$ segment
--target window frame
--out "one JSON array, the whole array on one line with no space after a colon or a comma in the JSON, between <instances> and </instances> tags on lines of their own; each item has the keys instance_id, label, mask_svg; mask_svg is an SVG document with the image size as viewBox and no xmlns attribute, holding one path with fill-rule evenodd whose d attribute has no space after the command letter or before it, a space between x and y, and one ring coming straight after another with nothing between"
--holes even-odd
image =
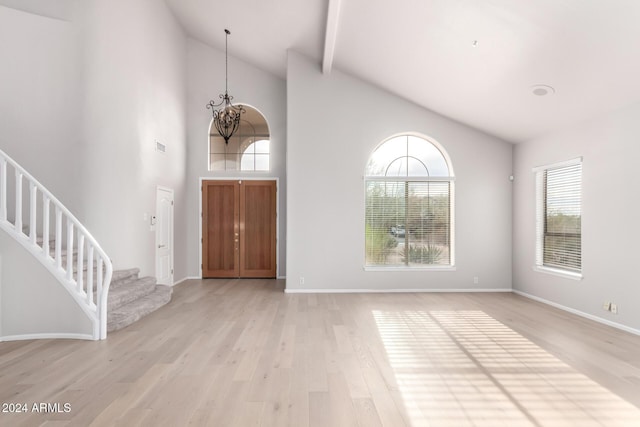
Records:
<instances>
[{"instance_id":1,"label":"window frame","mask_svg":"<svg viewBox=\"0 0 640 427\"><path fill-rule=\"evenodd\" d=\"M213 118L209 124L209 130L207 144L207 171L213 173L225 173L234 172L252 174L257 174L271 173L273 168L272 161L272 138L271 127L265 115L257 108L250 104L236 104L243 107L246 111L243 116L248 114L253 117L242 117L240 127L232 137L232 142L226 144L213 125ZM264 140L269 141L269 150L265 153L247 153L247 149L251 147L255 147L255 143ZM257 160L256 156L267 156L268 169L256 169ZM253 169L243 169L243 159L245 156L254 158L251 162ZM230 151L230 145L237 145L236 151ZM251 132L243 134L242 131L250 128ZM215 167L216 163L224 164L224 167ZM244 140L233 141L234 138L244 138ZM214 148L214 145L222 147L222 150ZM231 162L236 167L228 167Z\"/></svg>"},{"instance_id":2,"label":"window frame","mask_svg":"<svg viewBox=\"0 0 640 427\"><path fill-rule=\"evenodd\" d=\"M583 171L582 169L583 157L578 157L569 160L533 168L535 185L535 256L533 269L536 271L575 280L583 280L582 247L582 238L583 234L582 227L583 205ZM545 242L545 237L549 235L547 231L548 218L547 211L547 172L551 170L556 170L571 167L576 165L580 165L580 174L579 178L580 188L580 231L579 235L580 239L580 269L564 268L560 266L545 264L544 260ZM575 236L577 233L560 233L562 235L570 235ZM551 233L557 235L558 233Z\"/></svg>"},{"instance_id":3,"label":"window frame","mask_svg":"<svg viewBox=\"0 0 640 427\"><path fill-rule=\"evenodd\" d=\"M448 168L449 176L393 176L371 175L366 175L367 167L365 164L365 173L363 176L363 185L364 225L363 223L364 248L363 271L382 271L386 272L393 271L411 272L420 271L456 271L455 254L455 176L451 160L446 150L438 142L431 138L422 134L413 132L402 132L388 137L378 144L367 159L367 164L378 148L390 141L399 137L415 137L433 145L441 154ZM427 264L418 266L402 265L368 265L366 244L367 238L366 233L367 215L367 184L370 182L402 182L410 184L417 182L449 182L449 264Z\"/></svg>"}]
</instances>

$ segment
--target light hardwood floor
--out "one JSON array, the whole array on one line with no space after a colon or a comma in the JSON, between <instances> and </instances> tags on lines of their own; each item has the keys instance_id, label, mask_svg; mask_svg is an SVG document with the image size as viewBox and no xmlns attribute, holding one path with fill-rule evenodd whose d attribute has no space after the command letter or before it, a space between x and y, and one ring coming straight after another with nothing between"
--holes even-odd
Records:
<instances>
[{"instance_id":1,"label":"light hardwood floor","mask_svg":"<svg viewBox=\"0 0 640 427\"><path fill-rule=\"evenodd\" d=\"M175 288L173 301L163 309L99 342L60 340L0 343L0 402L27 404L30 412L34 403L70 403L70 413L0 413L0 426L36 425L119 426L382 426L640 426L640 338L511 294L284 294L282 280L211 280L186 282Z\"/></svg>"}]
</instances>

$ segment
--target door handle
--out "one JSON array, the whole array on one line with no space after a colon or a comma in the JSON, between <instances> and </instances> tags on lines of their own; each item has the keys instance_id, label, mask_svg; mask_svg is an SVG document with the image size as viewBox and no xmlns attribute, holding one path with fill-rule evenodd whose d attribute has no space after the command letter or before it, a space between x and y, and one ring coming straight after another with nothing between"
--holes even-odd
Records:
<instances>
[{"instance_id":1,"label":"door handle","mask_svg":"<svg viewBox=\"0 0 640 427\"><path fill-rule=\"evenodd\" d=\"M158 248L162 248L166 247L166 245L158 245Z\"/></svg>"}]
</instances>

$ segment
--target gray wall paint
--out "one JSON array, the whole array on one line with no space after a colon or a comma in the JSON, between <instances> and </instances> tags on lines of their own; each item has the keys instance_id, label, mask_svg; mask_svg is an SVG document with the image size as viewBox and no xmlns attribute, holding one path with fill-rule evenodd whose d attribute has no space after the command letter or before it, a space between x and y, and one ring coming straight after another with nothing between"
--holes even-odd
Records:
<instances>
[{"instance_id":1,"label":"gray wall paint","mask_svg":"<svg viewBox=\"0 0 640 427\"><path fill-rule=\"evenodd\" d=\"M78 184L81 179L82 128L81 119L81 72L79 54L80 38L77 25L73 23L31 14L0 6L0 56L4 59L0 70L0 148L13 158L42 183L78 217L83 218L83 206L81 188ZM2 327L1 336L48 333L71 333L92 334L91 324L69 294L35 258L4 232L0 230L0 254L3 264L0 279L0 312ZM9 187L9 216L12 218L14 191Z\"/></svg>"},{"instance_id":2,"label":"gray wall paint","mask_svg":"<svg viewBox=\"0 0 640 427\"><path fill-rule=\"evenodd\" d=\"M139 267L144 275L155 275L155 234L143 217L154 214L156 186L161 185L175 190L175 279L185 277L187 273L185 218L186 134L186 36L164 3L151 0L131 2L123 0L88 0L78 3L74 23L35 15L0 6L0 52L8 65L0 68L0 147L50 189L86 226L113 260L115 268ZM155 151L156 139L168 147L164 155Z\"/></svg>"},{"instance_id":3,"label":"gray wall paint","mask_svg":"<svg viewBox=\"0 0 640 427\"><path fill-rule=\"evenodd\" d=\"M175 192L175 279L186 276L186 243L183 225L185 221L186 129L186 37L163 1L90 0L82 3L81 18L83 43L82 66L85 75L83 91L84 143L83 197L86 224L113 260L115 268L140 267L142 275L155 275L155 233L143 216L155 213L156 185L172 188ZM166 154L155 152L155 139L166 145Z\"/></svg>"},{"instance_id":4,"label":"gray wall paint","mask_svg":"<svg viewBox=\"0 0 640 427\"><path fill-rule=\"evenodd\" d=\"M175 279L185 278L187 271L185 219L186 135L186 37L164 3L151 0L86 0L79 3L72 22L43 17L0 6L0 54L5 60L0 68L0 146L56 195L87 227L112 259L115 268L140 267L142 275L155 275L155 236L144 216L155 213L156 186L161 185L175 190ZM47 318L47 310L36 304L28 308L34 316L18 316L29 297L53 302L82 325L84 313L65 308L74 301L56 281L21 260L14 264L22 269L7 269L8 255L3 244L2 314L4 334L46 332ZM155 139L167 146L166 154L155 153Z\"/></svg>"},{"instance_id":5,"label":"gray wall paint","mask_svg":"<svg viewBox=\"0 0 640 427\"><path fill-rule=\"evenodd\" d=\"M79 65L78 32L76 26L69 22L39 16L0 6L0 56L3 60L0 69L0 148L13 158L39 180L78 216L82 217L82 199L77 183L80 178L79 166L81 138L80 106L81 71Z\"/></svg>"},{"instance_id":6,"label":"gray wall paint","mask_svg":"<svg viewBox=\"0 0 640 427\"><path fill-rule=\"evenodd\" d=\"M638 139L640 132L640 104L639 104L514 147L515 186L514 191L514 255L513 284L515 289L572 309L640 330L640 288L634 281L638 252L637 243L640 239L640 223L636 220L640 205L637 195L640 187L640 176L637 172L637 164L640 154ZM583 195L582 240L583 280L577 281L533 271L535 256L535 200L534 167L571 159L583 155ZM601 309L603 301L618 303L619 315L614 315Z\"/></svg>"},{"instance_id":7,"label":"gray wall paint","mask_svg":"<svg viewBox=\"0 0 640 427\"><path fill-rule=\"evenodd\" d=\"M288 194L287 203L288 256L287 261L287 289L511 289L511 175L512 148L510 144L419 107L336 70L329 75L321 74L320 67L295 52L289 52L287 75L288 140L287 169ZM449 153L456 176L456 271L438 272L364 272L364 186L362 176L369 156L379 143L391 135L408 131L418 132L436 139ZM479 277L479 283L474 285L473 276ZM303 286L299 281L300 276L306 278Z\"/></svg>"},{"instance_id":8,"label":"gray wall paint","mask_svg":"<svg viewBox=\"0 0 640 427\"><path fill-rule=\"evenodd\" d=\"M271 137L271 172L208 171L208 138L212 112L205 107L210 100L219 101L218 95L224 92L224 53L192 39L188 40L188 106L187 110L188 124L187 211L188 266L189 276L198 277L201 273L199 260L201 249L199 230L201 219L199 207L201 194L200 189L200 178L241 177L256 178L275 177L279 178L279 237L278 241L279 251L278 276L286 275L286 242L285 238L286 216L286 198L287 190L285 157L287 145L286 126L286 86L283 80L233 57L229 56L229 94L234 97L233 102L249 104L260 111L266 118L270 127Z\"/></svg>"},{"instance_id":9,"label":"gray wall paint","mask_svg":"<svg viewBox=\"0 0 640 427\"><path fill-rule=\"evenodd\" d=\"M0 333L0 337L19 335L42 334L77 334L92 335L92 324L81 309L64 288L49 272L40 262L4 231L0 231L0 257L2 261L2 268L0 272L0 312L2 329Z\"/></svg>"}]
</instances>

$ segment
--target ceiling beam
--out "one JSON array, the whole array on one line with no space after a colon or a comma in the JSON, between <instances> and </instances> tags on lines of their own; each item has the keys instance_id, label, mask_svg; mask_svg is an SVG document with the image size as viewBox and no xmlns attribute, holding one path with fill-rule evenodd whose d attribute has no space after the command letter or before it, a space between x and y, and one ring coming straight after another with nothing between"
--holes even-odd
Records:
<instances>
[{"instance_id":1,"label":"ceiling beam","mask_svg":"<svg viewBox=\"0 0 640 427\"><path fill-rule=\"evenodd\" d=\"M322 70L324 74L329 74L331 71L334 57L335 47L337 36L341 0L329 0L327 16L325 39L323 63L322 66Z\"/></svg>"}]
</instances>

